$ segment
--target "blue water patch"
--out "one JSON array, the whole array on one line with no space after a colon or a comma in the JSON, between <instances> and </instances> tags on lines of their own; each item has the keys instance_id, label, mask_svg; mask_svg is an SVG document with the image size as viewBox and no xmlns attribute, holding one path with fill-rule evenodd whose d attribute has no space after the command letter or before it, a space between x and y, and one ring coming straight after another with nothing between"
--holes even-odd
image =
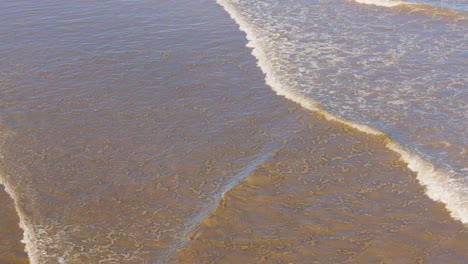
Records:
<instances>
[{"instance_id":1,"label":"blue water patch","mask_svg":"<svg viewBox=\"0 0 468 264\"><path fill-rule=\"evenodd\" d=\"M432 6L437 7L449 9L466 12L468 12L468 2L450 1L435 1L426 0L422 1L410 1L408 2L419 3L423 3L428 4Z\"/></svg>"}]
</instances>

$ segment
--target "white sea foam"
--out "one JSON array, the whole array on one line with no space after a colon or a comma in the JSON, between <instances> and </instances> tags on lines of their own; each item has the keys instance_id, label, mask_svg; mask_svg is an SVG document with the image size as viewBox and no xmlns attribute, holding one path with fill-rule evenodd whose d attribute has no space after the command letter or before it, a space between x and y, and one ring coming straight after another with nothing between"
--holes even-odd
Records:
<instances>
[{"instance_id":1,"label":"white sea foam","mask_svg":"<svg viewBox=\"0 0 468 264\"><path fill-rule=\"evenodd\" d=\"M0 184L4 186L6 192L7 192L14 202L15 209L19 218L19 225L23 232L23 239L20 241L25 244L25 250L28 256L30 263L33 264L39 263L38 256L39 251L37 247L37 242L36 244L37 239L35 234L34 229L21 209L18 203L18 197L11 186L5 181L0 176Z\"/></svg>"},{"instance_id":2,"label":"white sea foam","mask_svg":"<svg viewBox=\"0 0 468 264\"><path fill-rule=\"evenodd\" d=\"M19 204L19 197L15 191L14 187L7 182L5 175L0 172L0 184L4 186L6 193L12 198L17 215L19 219L19 225L23 232L23 239L20 241L25 244L25 252L27 253L30 263L33 264L39 263L37 255L39 251L36 243L37 239L35 234L34 229L27 217L21 208ZM3 143L12 135L4 130L0 135L0 150L1 150ZM0 153L0 158L4 158L3 157Z\"/></svg>"},{"instance_id":3,"label":"white sea foam","mask_svg":"<svg viewBox=\"0 0 468 264\"><path fill-rule=\"evenodd\" d=\"M392 141L389 141L386 146L390 149L400 154L402 160L408 164L408 168L417 173L417 179L422 185L426 187L426 194L432 199L444 203L454 219L457 219L466 224L468 223L468 192L462 179L455 178L452 173L436 169L432 164L424 160L418 156L405 149L397 143Z\"/></svg>"},{"instance_id":4,"label":"white sea foam","mask_svg":"<svg viewBox=\"0 0 468 264\"><path fill-rule=\"evenodd\" d=\"M407 4L407 2L400 1L384 0L354 0L357 2L362 4L366 4L379 6L386 7L391 7L398 6L403 4Z\"/></svg>"},{"instance_id":5,"label":"white sea foam","mask_svg":"<svg viewBox=\"0 0 468 264\"><path fill-rule=\"evenodd\" d=\"M451 177L451 173L439 169L435 169L433 165L410 151L404 148L399 144L389 139L386 145L389 149L398 153L403 161L408 164L408 168L416 173L418 181L426 188L426 193L432 200L443 202L453 218L458 220L466 224L468 223L468 191L465 184L460 180ZM334 120L369 134L382 136L386 134L378 130L366 125L355 123L329 113L321 108L317 102L305 96L291 88L286 84L281 82L275 74L275 69L266 52L267 46L251 24L245 20L243 16L233 3L237 3L239 1L221 0L217 0L217 3L221 5L231 17L239 26L240 30L246 33L246 37L248 41L248 47L252 48L252 54L258 59L258 65L265 74L265 81L277 94L298 103L305 108L310 110L317 111L324 115L329 120ZM400 2L381 0L361 0L357 2L364 2L367 4L375 4L387 6L398 5L405 2Z\"/></svg>"},{"instance_id":6,"label":"white sea foam","mask_svg":"<svg viewBox=\"0 0 468 264\"><path fill-rule=\"evenodd\" d=\"M451 16L456 15L457 12L461 19L466 19L466 15L463 12L467 12L468 8L468 4L463 4L449 3L438 1L409 1L411 2L392 0L353 0L357 3L362 4L373 5L383 7L388 7L390 8L400 6L404 6L421 10L432 11L433 14L443 15L443 14ZM460 13L458 12L463 11Z\"/></svg>"}]
</instances>

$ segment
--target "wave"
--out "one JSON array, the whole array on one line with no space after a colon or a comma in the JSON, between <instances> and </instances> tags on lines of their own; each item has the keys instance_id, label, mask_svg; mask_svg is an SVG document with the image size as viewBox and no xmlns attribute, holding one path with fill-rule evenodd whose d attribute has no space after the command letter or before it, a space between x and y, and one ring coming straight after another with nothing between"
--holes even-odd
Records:
<instances>
[{"instance_id":1,"label":"wave","mask_svg":"<svg viewBox=\"0 0 468 264\"><path fill-rule=\"evenodd\" d=\"M36 243L38 240L35 234L34 229L20 205L20 198L15 189L6 179L5 174L0 171L0 184L4 186L5 192L12 198L17 215L19 219L19 226L23 231L23 239L20 241L25 244L25 251L31 264L39 263L38 256L39 250ZM0 134L0 150L3 144L10 135L9 133L4 132ZM0 158L4 158L3 157L0 153Z\"/></svg>"},{"instance_id":2,"label":"wave","mask_svg":"<svg viewBox=\"0 0 468 264\"><path fill-rule=\"evenodd\" d=\"M425 14L431 16L446 16L451 17L457 20L467 20L468 16L466 10L461 8L457 8L457 6L445 5L439 5L417 2L398 1L392 0L353 0L360 4L364 4L390 8L398 8L402 10L407 11L411 13L416 13Z\"/></svg>"},{"instance_id":3,"label":"wave","mask_svg":"<svg viewBox=\"0 0 468 264\"><path fill-rule=\"evenodd\" d=\"M400 1L384 0L355 0L356 2L364 4L368 4L373 5L385 7L393 7L398 6L403 4L407 4L407 2Z\"/></svg>"},{"instance_id":4,"label":"wave","mask_svg":"<svg viewBox=\"0 0 468 264\"><path fill-rule=\"evenodd\" d=\"M252 53L257 59L258 65L265 75L266 84L270 86L277 94L297 103L307 109L320 113L328 120L338 122L366 133L384 138L385 144L387 148L399 154L401 160L406 163L408 168L416 173L419 183L426 187L426 193L432 200L442 202L450 213L451 217L468 225L468 191L464 186L462 180L457 180L452 173L435 168L431 163L426 161L414 153L406 149L396 142L383 132L367 125L359 124L353 122L331 114L325 110L314 100L306 97L281 83L275 75L273 67L268 58L264 49L265 45L262 43L261 38L256 35L254 30L248 22L244 20L241 14L229 0L217 0L218 4L223 7L233 20L238 24L241 31L245 32L248 41L247 47L252 48ZM360 0L367 2L392 2L385 0Z\"/></svg>"},{"instance_id":5,"label":"wave","mask_svg":"<svg viewBox=\"0 0 468 264\"><path fill-rule=\"evenodd\" d=\"M193 235L196 231L197 227L218 208L224 199L226 194L237 186L253 172L263 163L271 157L272 157L274 153L278 151L278 148L275 148L266 152L262 152L258 155L243 169L238 173L231 178L220 190L211 197L212 201L207 207L202 210L188 223L186 227L178 236L181 237L181 242L180 242L169 250L162 259L164 259L164 262L156 262L159 263L164 263L169 262L168 259L173 252L182 248L191 240Z\"/></svg>"},{"instance_id":6,"label":"wave","mask_svg":"<svg viewBox=\"0 0 468 264\"><path fill-rule=\"evenodd\" d=\"M3 179L0 173L0 184L3 185L6 192L12 199L14 202L14 206L18 216L20 222L19 223L20 228L23 230L23 239L20 241L25 244L25 252L27 253L30 263L33 264L39 263L36 257L37 255L38 249L35 245L37 244L33 241L37 241L35 234L31 225L29 225L25 215L20 208L18 202L18 198L12 187Z\"/></svg>"},{"instance_id":7,"label":"wave","mask_svg":"<svg viewBox=\"0 0 468 264\"><path fill-rule=\"evenodd\" d=\"M39 263L36 257L38 250L34 241L36 241L35 233L33 232L33 228L28 223L24 214L20 208L17 202L18 199L10 185L8 184L0 177L0 184L3 185L6 192L13 199L15 208L20 221L19 224L20 227L23 231L23 239L20 241L25 244L25 252L27 253L29 260L31 264Z\"/></svg>"}]
</instances>

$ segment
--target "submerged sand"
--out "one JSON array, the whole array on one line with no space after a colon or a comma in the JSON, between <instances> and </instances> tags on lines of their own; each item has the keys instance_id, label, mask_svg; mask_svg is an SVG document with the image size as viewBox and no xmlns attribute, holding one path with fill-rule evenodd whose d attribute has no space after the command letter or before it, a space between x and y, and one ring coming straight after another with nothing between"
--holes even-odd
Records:
<instances>
[{"instance_id":1,"label":"submerged sand","mask_svg":"<svg viewBox=\"0 0 468 264\"><path fill-rule=\"evenodd\" d=\"M75 14L65 12L63 17L45 16L51 12L58 12L47 5L36 7L31 23L18 38L28 40L37 20L53 24L72 20L67 32L57 31L50 34L63 40L67 45L45 37L32 47L11 51L1 65L12 75L5 75L2 122L11 135L1 149L0 169L4 180L14 187L15 200L34 240L27 241L32 263L327 263L463 263L467 258L468 232L461 223L452 219L442 204L430 200L412 173L396 154L385 148L386 138L368 135L323 117L277 95L265 84L264 77L246 44L245 36L221 8L212 1L160 1L149 6L135 3L108 6L89 3L76 7L70 2L53 8L80 10L99 22L90 28L86 21L73 20ZM0 263L26 263L18 217L11 198L2 192L0 200L4 208L0 216L1 252ZM28 57L22 68L8 63L24 56L25 50L38 55ZM75 42L77 33L96 47L85 52L81 42ZM48 51L61 60L52 61L40 51L47 44L54 48ZM115 20L115 14L125 12L138 15L138 20L131 16ZM35 64L47 66L47 74L37 68ZM108 29L118 25L118 32Z\"/></svg>"}]
</instances>

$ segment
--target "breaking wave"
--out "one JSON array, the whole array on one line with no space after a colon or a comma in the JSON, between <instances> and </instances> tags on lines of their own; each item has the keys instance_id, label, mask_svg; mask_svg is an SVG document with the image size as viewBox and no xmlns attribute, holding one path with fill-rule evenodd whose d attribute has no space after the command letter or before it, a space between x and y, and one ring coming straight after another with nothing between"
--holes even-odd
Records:
<instances>
[{"instance_id":1,"label":"breaking wave","mask_svg":"<svg viewBox=\"0 0 468 264\"><path fill-rule=\"evenodd\" d=\"M266 54L265 45L250 24L229 0L217 0L217 3L222 6L234 21L238 24L241 31L245 32L248 42L247 47L252 48L252 54L258 59L258 65L264 73L266 84L270 86L277 94L295 102L310 110L319 112L328 120L336 121L369 134L386 137L385 142L387 148L399 154L401 160L407 163L408 168L417 174L417 178L421 185L426 186L426 193L432 200L443 202L453 218L467 224L468 222L468 191L465 184L461 178L457 179L453 173L439 169L416 154L406 149L396 142L383 132L370 126L356 123L331 114L323 109L317 102L312 99L307 97L284 84L279 79L275 74L274 66L270 63L270 59ZM379 0L362 0L362 2L371 3L377 3L390 5L393 1Z\"/></svg>"},{"instance_id":2,"label":"breaking wave","mask_svg":"<svg viewBox=\"0 0 468 264\"><path fill-rule=\"evenodd\" d=\"M468 5L464 5L446 4L440 2L434 3L409 2L407 1L381 0L353 0L360 4L375 5L375 6L391 8L396 8L407 11L412 13L416 13L425 14L431 16L435 16L450 17L457 20L468 20Z\"/></svg>"}]
</instances>

